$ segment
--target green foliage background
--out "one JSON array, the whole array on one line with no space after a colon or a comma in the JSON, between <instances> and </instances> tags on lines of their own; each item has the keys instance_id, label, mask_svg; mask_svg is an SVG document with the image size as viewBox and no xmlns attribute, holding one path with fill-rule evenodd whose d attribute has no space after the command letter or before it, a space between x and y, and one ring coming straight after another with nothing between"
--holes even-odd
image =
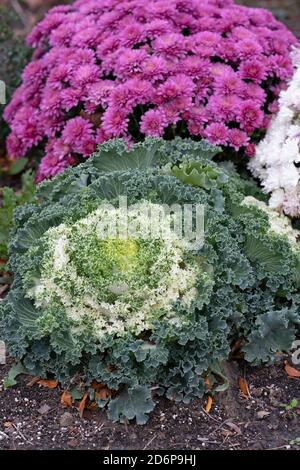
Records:
<instances>
[{"instance_id":1,"label":"green foliage background","mask_svg":"<svg viewBox=\"0 0 300 470\"><path fill-rule=\"evenodd\" d=\"M13 92L21 83L21 74L30 57L31 53L30 49L25 45L23 36L16 36L15 30L18 26L18 18L12 9L4 6L0 6L0 80L4 81L6 85L6 98L8 103ZM8 132L8 127L2 117L2 114L5 106L0 104L0 156L4 154L5 150L4 142Z\"/></svg>"}]
</instances>

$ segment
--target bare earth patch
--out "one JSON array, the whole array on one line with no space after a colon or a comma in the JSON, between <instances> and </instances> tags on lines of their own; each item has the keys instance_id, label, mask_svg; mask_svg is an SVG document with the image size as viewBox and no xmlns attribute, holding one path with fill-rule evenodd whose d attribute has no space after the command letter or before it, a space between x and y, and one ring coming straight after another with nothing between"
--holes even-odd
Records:
<instances>
[{"instance_id":1,"label":"bare earth patch","mask_svg":"<svg viewBox=\"0 0 300 470\"><path fill-rule=\"evenodd\" d=\"M5 391L1 383L11 364L0 366L0 449L102 449L106 450L123 449L169 449L191 450L204 449L300 449L300 379L289 379L284 370L284 364L282 359L277 365L261 368L250 368L242 364L229 363L226 373L230 372L231 386L227 392L221 393L213 399L212 409L208 415L204 410L206 399L198 400L189 405L179 404L162 399L145 426L138 426L134 424L116 424L108 421L103 411L85 411L82 420L76 408L62 408L60 401L62 391L58 388L49 390L36 385L27 387L30 377L22 376L15 387ZM243 397L238 386L238 377L245 377L251 395L247 398ZM288 412L281 405L290 404L293 399L298 399L298 405Z\"/></svg>"}]
</instances>

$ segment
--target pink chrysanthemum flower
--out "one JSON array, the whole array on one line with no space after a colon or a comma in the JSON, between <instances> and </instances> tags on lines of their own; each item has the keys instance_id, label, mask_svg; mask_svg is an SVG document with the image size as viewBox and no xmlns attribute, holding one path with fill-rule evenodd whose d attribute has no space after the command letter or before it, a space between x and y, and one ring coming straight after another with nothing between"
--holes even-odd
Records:
<instances>
[{"instance_id":1,"label":"pink chrysanthemum flower","mask_svg":"<svg viewBox=\"0 0 300 470\"><path fill-rule=\"evenodd\" d=\"M60 64L57 68L53 69L50 73L47 81L47 85L53 89L56 90L63 90L68 83L70 79L71 75L69 66L65 64Z\"/></svg>"},{"instance_id":2,"label":"pink chrysanthemum flower","mask_svg":"<svg viewBox=\"0 0 300 470\"><path fill-rule=\"evenodd\" d=\"M25 68L22 75L23 82L27 84L31 84L36 83L36 84L41 85L43 80L47 75L47 69L41 60L37 60L28 64Z\"/></svg>"},{"instance_id":3,"label":"pink chrysanthemum flower","mask_svg":"<svg viewBox=\"0 0 300 470\"><path fill-rule=\"evenodd\" d=\"M77 118L70 119L67 123L63 131L62 135L62 139L63 143L72 147L77 146L82 142L84 142L86 138L92 135L92 124L84 118L80 117L75 117Z\"/></svg>"},{"instance_id":4,"label":"pink chrysanthemum flower","mask_svg":"<svg viewBox=\"0 0 300 470\"><path fill-rule=\"evenodd\" d=\"M63 89L60 95L61 97L61 108L66 111L68 112L72 108L78 105L80 101L82 98L82 90L78 88L66 88L64 89Z\"/></svg>"},{"instance_id":5,"label":"pink chrysanthemum flower","mask_svg":"<svg viewBox=\"0 0 300 470\"><path fill-rule=\"evenodd\" d=\"M156 97L155 98L155 102L160 103L167 102L175 99L181 97L192 97L193 92L195 88L195 85L192 79L182 74L179 74L166 80L163 84L159 86Z\"/></svg>"},{"instance_id":6,"label":"pink chrysanthemum flower","mask_svg":"<svg viewBox=\"0 0 300 470\"><path fill-rule=\"evenodd\" d=\"M241 59L250 59L254 57L261 56L259 55L263 53L263 49L261 45L256 40L252 39L245 39L236 43L236 47L238 52L238 57Z\"/></svg>"},{"instance_id":7,"label":"pink chrysanthemum flower","mask_svg":"<svg viewBox=\"0 0 300 470\"><path fill-rule=\"evenodd\" d=\"M51 32L49 40L50 45L54 47L68 46L70 45L76 29L74 24L70 24L66 25L63 24L56 29Z\"/></svg>"},{"instance_id":8,"label":"pink chrysanthemum flower","mask_svg":"<svg viewBox=\"0 0 300 470\"><path fill-rule=\"evenodd\" d=\"M266 93L263 88L260 87L260 86L250 82L250 83L245 84L242 97L247 100L250 99L257 101L262 105L265 102L266 98Z\"/></svg>"},{"instance_id":9,"label":"pink chrysanthemum flower","mask_svg":"<svg viewBox=\"0 0 300 470\"><path fill-rule=\"evenodd\" d=\"M149 110L142 116L141 123L141 132L147 136L152 136L159 137L163 135L164 129L167 123L166 118L162 110Z\"/></svg>"},{"instance_id":10,"label":"pink chrysanthemum flower","mask_svg":"<svg viewBox=\"0 0 300 470\"><path fill-rule=\"evenodd\" d=\"M105 113L103 117L103 129L109 138L111 138L125 135L128 129L128 125L129 119L127 115L126 111L117 109L119 108L110 107Z\"/></svg>"},{"instance_id":11,"label":"pink chrysanthemum flower","mask_svg":"<svg viewBox=\"0 0 300 470\"><path fill-rule=\"evenodd\" d=\"M164 76L168 76L168 65L166 61L161 57L151 56L144 61L142 65L142 72L143 78L152 82L161 81L163 80Z\"/></svg>"},{"instance_id":12,"label":"pink chrysanthemum flower","mask_svg":"<svg viewBox=\"0 0 300 470\"><path fill-rule=\"evenodd\" d=\"M206 59L201 58L195 55L192 55L185 58L182 62L183 69L182 71L189 76L190 76L197 80L205 78L211 79L211 75L212 65L210 61Z\"/></svg>"},{"instance_id":13,"label":"pink chrysanthemum flower","mask_svg":"<svg viewBox=\"0 0 300 470\"><path fill-rule=\"evenodd\" d=\"M16 134L12 133L8 136L6 143L8 153L11 158L18 158L22 157L27 150L28 149L28 145L26 145L24 141L19 138Z\"/></svg>"},{"instance_id":14,"label":"pink chrysanthemum flower","mask_svg":"<svg viewBox=\"0 0 300 470\"><path fill-rule=\"evenodd\" d=\"M42 134L39 125L34 116L32 116L26 120L19 122L15 127L15 131L17 136L21 139L23 144L28 148L32 147L37 145L42 138Z\"/></svg>"},{"instance_id":15,"label":"pink chrysanthemum flower","mask_svg":"<svg viewBox=\"0 0 300 470\"><path fill-rule=\"evenodd\" d=\"M86 99L95 105L106 107L111 98L112 94L116 87L115 81L110 80L102 80L89 84L86 88Z\"/></svg>"},{"instance_id":16,"label":"pink chrysanthemum flower","mask_svg":"<svg viewBox=\"0 0 300 470\"><path fill-rule=\"evenodd\" d=\"M217 49L215 56L219 57L225 61L226 62L237 62L239 59L239 53L238 48L236 44L236 42L231 39L221 39L218 44Z\"/></svg>"},{"instance_id":17,"label":"pink chrysanthemum flower","mask_svg":"<svg viewBox=\"0 0 300 470\"><path fill-rule=\"evenodd\" d=\"M132 77L136 74L142 72L142 65L148 55L144 49L135 50L137 49L130 50L132 49L124 49L120 55L116 63L115 70L123 79L127 78Z\"/></svg>"},{"instance_id":18,"label":"pink chrysanthemum flower","mask_svg":"<svg viewBox=\"0 0 300 470\"><path fill-rule=\"evenodd\" d=\"M245 151L247 156L250 157L254 157L256 152L256 146L254 144L250 144L246 146Z\"/></svg>"},{"instance_id":19,"label":"pink chrysanthemum flower","mask_svg":"<svg viewBox=\"0 0 300 470\"><path fill-rule=\"evenodd\" d=\"M221 123L211 123L206 127L205 132L205 136L210 143L217 145L227 145L228 139L228 133L229 129L228 128L225 124Z\"/></svg>"},{"instance_id":20,"label":"pink chrysanthemum flower","mask_svg":"<svg viewBox=\"0 0 300 470\"><path fill-rule=\"evenodd\" d=\"M150 39L154 39L158 36L164 35L172 31L172 27L169 21L165 20L155 19L146 25L146 29L147 35Z\"/></svg>"},{"instance_id":21,"label":"pink chrysanthemum flower","mask_svg":"<svg viewBox=\"0 0 300 470\"><path fill-rule=\"evenodd\" d=\"M240 106L238 112L238 119L240 123L242 129L245 129L246 131L251 133L255 128L259 128L262 124L264 115L259 104L252 100L248 100L240 103Z\"/></svg>"},{"instance_id":22,"label":"pink chrysanthemum flower","mask_svg":"<svg viewBox=\"0 0 300 470\"><path fill-rule=\"evenodd\" d=\"M185 40L184 36L178 33L169 33L159 37L153 41L153 50L164 57L168 59L175 58L182 58L187 55L187 51L185 47Z\"/></svg>"},{"instance_id":23,"label":"pink chrysanthemum flower","mask_svg":"<svg viewBox=\"0 0 300 470\"><path fill-rule=\"evenodd\" d=\"M86 156L95 149L96 144L114 137L122 137L130 142L143 138L142 134L162 136L167 126L172 125L175 135L209 139L213 142L238 150L256 143L261 130L267 127L276 107L280 89L285 87L293 72L290 51L297 41L290 32L269 13L261 9L253 9L233 4L233 0L142 0L75 0L71 5L53 8L28 36L28 43L35 48L30 64L26 67L22 76L23 82L3 114L13 130L7 144L16 157L24 156L36 143L45 147L47 156L42 162L39 178L49 177L74 161L73 155ZM68 147L67 153L61 150Z\"/></svg>"},{"instance_id":24,"label":"pink chrysanthemum flower","mask_svg":"<svg viewBox=\"0 0 300 470\"><path fill-rule=\"evenodd\" d=\"M80 66L75 70L74 71L73 76L71 79L71 83L74 88L77 88L84 87L88 84L93 83L99 79L101 75L99 67L93 64L85 64Z\"/></svg>"},{"instance_id":25,"label":"pink chrysanthemum flower","mask_svg":"<svg viewBox=\"0 0 300 470\"><path fill-rule=\"evenodd\" d=\"M255 83L259 83L265 80L267 76L267 71L262 60L263 59L249 59L248 61L242 62L239 68L239 76L243 79L250 80Z\"/></svg>"},{"instance_id":26,"label":"pink chrysanthemum flower","mask_svg":"<svg viewBox=\"0 0 300 470\"><path fill-rule=\"evenodd\" d=\"M70 48L70 49L66 51L62 51L63 57L64 57L64 61L67 61L70 66L71 69L76 70L76 68L82 65L90 65L95 63L95 56L93 50L88 48L75 48L77 49ZM59 60L61 60L61 57L59 57Z\"/></svg>"},{"instance_id":27,"label":"pink chrysanthemum flower","mask_svg":"<svg viewBox=\"0 0 300 470\"><path fill-rule=\"evenodd\" d=\"M97 47L97 46L100 42L100 36L98 36L97 31L94 27L96 26L91 24L90 27L88 22L87 27L83 27L83 25L80 25L82 29L80 29L74 34L72 39L71 41L71 45L75 47L85 47L87 46L91 48Z\"/></svg>"},{"instance_id":28,"label":"pink chrysanthemum flower","mask_svg":"<svg viewBox=\"0 0 300 470\"><path fill-rule=\"evenodd\" d=\"M129 113L131 111L134 105L134 100L132 91L128 84L127 83L125 84L121 84L115 87L110 96L109 103L116 109L120 109L125 110Z\"/></svg>"},{"instance_id":29,"label":"pink chrysanthemum flower","mask_svg":"<svg viewBox=\"0 0 300 470\"><path fill-rule=\"evenodd\" d=\"M45 117L41 123L41 129L45 135L49 138L55 138L61 131L65 123L62 115L59 116L55 115L50 115Z\"/></svg>"},{"instance_id":30,"label":"pink chrysanthemum flower","mask_svg":"<svg viewBox=\"0 0 300 470\"><path fill-rule=\"evenodd\" d=\"M125 27L123 33L120 38L121 41L124 47L131 47L141 42L146 38L146 34L145 29L144 29L142 24L132 22L127 26Z\"/></svg>"},{"instance_id":31,"label":"pink chrysanthemum flower","mask_svg":"<svg viewBox=\"0 0 300 470\"><path fill-rule=\"evenodd\" d=\"M108 56L114 52L115 50L119 48L120 42L120 38L116 37L112 36L114 37L107 37L107 38L103 40L103 42L98 45L96 54L99 59L102 60L107 56Z\"/></svg>"},{"instance_id":32,"label":"pink chrysanthemum flower","mask_svg":"<svg viewBox=\"0 0 300 470\"><path fill-rule=\"evenodd\" d=\"M239 150L242 147L248 146L247 145L249 141L249 137L246 132L244 132L238 129L231 129L228 131L229 141L229 145L233 147L235 150Z\"/></svg>"},{"instance_id":33,"label":"pink chrysanthemum flower","mask_svg":"<svg viewBox=\"0 0 300 470\"><path fill-rule=\"evenodd\" d=\"M133 99L133 105L149 103L153 101L154 97L154 93L155 89L149 81L138 78L133 78L129 80L128 79L127 84L128 86L131 91L131 95Z\"/></svg>"},{"instance_id":34,"label":"pink chrysanthemum flower","mask_svg":"<svg viewBox=\"0 0 300 470\"><path fill-rule=\"evenodd\" d=\"M208 104L208 108L211 116L215 116L215 120L219 121L223 121L227 122L235 120L238 114L241 101L237 95L213 95L209 100Z\"/></svg>"},{"instance_id":35,"label":"pink chrysanthemum flower","mask_svg":"<svg viewBox=\"0 0 300 470\"><path fill-rule=\"evenodd\" d=\"M49 87L46 87L43 92L42 97L40 108L41 112L45 114L45 116L51 116L55 115L57 116L61 114L61 96L60 92Z\"/></svg>"},{"instance_id":36,"label":"pink chrysanthemum flower","mask_svg":"<svg viewBox=\"0 0 300 470\"><path fill-rule=\"evenodd\" d=\"M180 115L182 111L181 109L175 101L167 103L156 109L161 113L164 114L166 121L167 124L176 124L180 119ZM187 106L190 107L190 106L191 105Z\"/></svg>"},{"instance_id":37,"label":"pink chrysanthemum flower","mask_svg":"<svg viewBox=\"0 0 300 470\"><path fill-rule=\"evenodd\" d=\"M45 155L42 160L38 171L36 177L36 182L39 183L44 180L52 177L62 172L66 168L75 164L77 160L72 156L68 155L61 159L56 156L52 153L50 153Z\"/></svg>"},{"instance_id":38,"label":"pink chrysanthemum flower","mask_svg":"<svg viewBox=\"0 0 300 470\"><path fill-rule=\"evenodd\" d=\"M192 43L192 51L197 54L200 54L201 57L209 57L214 55L221 39L221 35L217 33L207 31L203 31L198 33L193 36L191 41Z\"/></svg>"},{"instance_id":39,"label":"pink chrysanthemum flower","mask_svg":"<svg viewBox=\"0 0 300 470\"><path fill-rule=\"evenodd\" d=\"M223 74L215 77L214 87L217 92L223 95L236 95L240 96L243 92L245 85L245 83L240 79L236 73L231 70L225 70Z\"/></svg>"},{"instance_id":40,"label":"pink chrysanthemum flower","mask_svg":"<svg viewBox=\"0 0 300 470\"><path fill-rule=\"evenodd\" d=\"M268 110L270 113L274 113L274 114L278 112L279 110L279 104L277 100L274 100L273 102L269 104L268 109Z\"/></svg>"},{"instance_id":41,"label":"pink chrysanthemum flower","mask_svg":"<svg viewBox=\"0 0 300 470\"><path fill-rule=\"evenodd\" d=\"M7 123L12 124L12 123L19 108L23 107L23 97L25 89L26 89L24 85L21 85L15 92L12 99L5 109L4 108L3 116Z\"/></svg>"},{"instance_id":42,"label":"pink chrysanthemum flower","mask_svg":"<svg viewBox=\"0 0 300 470\"><path fill-rule=\"evenodd\" d=\"M276 54L278 55L271 56L269 60L270 68L271 72L281 80L285 80L291 77L291 75L293 72L293 67L291 63L290 59L287 54L283 56Z\"/></svg>"}]
</instances>

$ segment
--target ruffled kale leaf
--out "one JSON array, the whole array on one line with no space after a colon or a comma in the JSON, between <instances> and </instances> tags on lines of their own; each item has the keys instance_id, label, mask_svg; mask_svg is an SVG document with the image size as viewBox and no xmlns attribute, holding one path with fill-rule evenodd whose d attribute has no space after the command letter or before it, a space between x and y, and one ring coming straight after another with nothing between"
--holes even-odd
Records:
<instances>
[{"instance_id":1,"label":"ruffled kale leaf","mask_svg":"<svg viewBox=\"0 0 300 470\"><path fill-rule=\"evenodd\" d=\"M137 386L134 388L129 388L122 391L116 398L111 400L108 406L108 415L111 420L123 422L136 418L137 424L144 424L147 422L148 418L147 414L151 412L155 408L155 403L151 397L151 388L144 386Z\"/></svg>"},{"instance_id":2,"label":"ruffled kale leaf","mask_svg":"<svg viewBox=\"0 0 300 470\"><path fill-rule=\"evenodd\" d=\"M10 269L15 275L11 291L0 307L0 333L10 351L31 373L42 376L51 374L63 382L78 374L89 387L93 379L115 391L108 405L109 416L115 420L135 419L144 424L147 415L154 407L151 390L175 400L187 402L205 393L204 378L228 357L232 341L241 340L245 357L251 363L271 362L278 351L288 350L299 323L299 274L300 258L296 233L280 218L274 226L264 205L260 206L245 204L245 198L256 192L233 171L218 166L210 159L219 150L204 143L177 140L169 142L158 139L149 139L129 149L119 140L106 143L84 164L70 169L38 187L37 203L19 207L14 214L15 226L10 245ZM160 208L165 204L173 205L198 204L204 207L204 244L188 251L170 231L170 243L129 238L121 242L115 238L101 240L97 234L98 223L118 213L120 196L126 196L128 205L135 208L131 213L143 228L146 219L139 216L137 208ZM165 212L162 225L168 220Z\"/></svg>"}]
</instances>

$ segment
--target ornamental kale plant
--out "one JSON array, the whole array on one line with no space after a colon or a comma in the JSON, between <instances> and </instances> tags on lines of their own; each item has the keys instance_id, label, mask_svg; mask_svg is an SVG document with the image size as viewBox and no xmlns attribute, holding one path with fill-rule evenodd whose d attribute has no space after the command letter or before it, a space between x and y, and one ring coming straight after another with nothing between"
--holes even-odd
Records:
<instances>
[{"instance_id":1,"label":"ornamental kale plant","mask_svg":"<svg viewBox=\"0 0 300 470\"><path fill-rule=\"evenodd\" d=\"M267 11L234 5L233 0L148 0L131 0L124 2L117 0L76 0L73 5L55 7L33 30L28 37L29 44L36 48L32 62L24 69L23 82L6 109L5 118L13 130L8 139L9 154L20 157L37 144L45 145L45 155L41 162L37 181L49 178L93 153L97 144L116 137L123 137L129 142L143 140L145 136L162 136L170 140L176 136L208 139L211 143L235 150L245 149L251 157L254 152L254 145L267 127L272 114L277 108L277 97L293 70L289 54L291 47L296 41L292 34Z\"/></svg>"},{"instance_id":2,"label":"ornamental kale plant","mask_svg":"<svg viewBox=\"0 0 300 470\"><path fill-rule=\"evenodd\" d=\"M10 268L14 275L12 290L1 304L0 335L6 341L10 352L30 373L40 376L51 374L61 382L79 377L88 387L94 380L107 386L113 391L107 400L98 402L101 407L107 405L109 417L114 420L136 418L138 423L144 423L155 404L155 398L164 393L171 399L188 401L205 393L204 381L207 375L219 371L221 362L227 358L232 343L239 339L246 360L254 364L273 361L277 351L289 350L299 323L300 253L298 243L299 232L292 228L289 219L268 208L254 185L216 165L211 159L218 149L202 142L198 143L177 138L171 142L149 138L128 150L126 142L118 140L101 145L95 155L79 166L67 170L38 188L38 204L19 207L15 214L15 231L10 246ZM197 203L204 207L204 243L190 250L174 229L178 214L174 207ZM119 206L119 196L126 197L130 209L127 236L122 238L107 231L122 216ZM161 227L165 236L146 237L150 211L161 211ZM174 209L165 213L166 204Z\"/></svg>"}]
</instances>

